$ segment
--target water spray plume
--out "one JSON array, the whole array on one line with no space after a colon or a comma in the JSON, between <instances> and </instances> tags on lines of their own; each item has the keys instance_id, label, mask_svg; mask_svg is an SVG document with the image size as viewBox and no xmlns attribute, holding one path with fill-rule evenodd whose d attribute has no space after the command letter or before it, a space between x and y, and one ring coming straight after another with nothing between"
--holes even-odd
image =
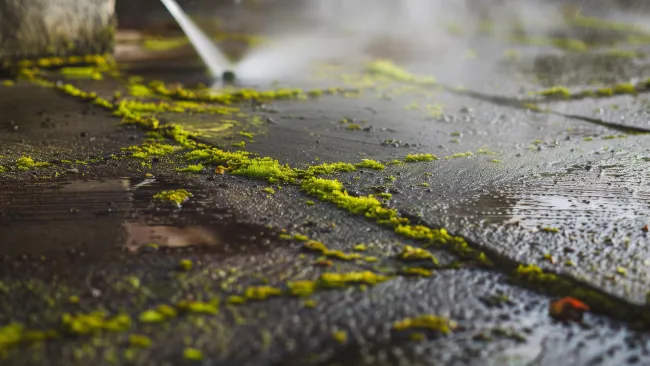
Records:
<instances>
[{"instance_id":1,"label":"water spray plume","mask_svg":"<svg viewBox=\"0 0 650 366\"><path fill-rule=\"evenodd\" d=\"M227 73L230 68L230 63L211 40L195 25L177 3L175 0L161 0L170 13L178 23L194 47L209 70L212 77L216 78L220 78Z\"/></svg>"}]
</instances>

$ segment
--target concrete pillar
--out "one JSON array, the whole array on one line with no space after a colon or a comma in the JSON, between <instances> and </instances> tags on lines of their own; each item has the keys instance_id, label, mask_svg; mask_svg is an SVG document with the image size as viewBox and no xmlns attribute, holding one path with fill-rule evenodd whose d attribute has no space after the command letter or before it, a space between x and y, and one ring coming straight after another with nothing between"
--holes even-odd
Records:
<instances>
[{"instance_id":1,"label":"concrete pillar","mask_svg":"<svg viewBox=\"0 0 650 366\"><path fill-rule=\"evenodd\" d=\"M35 58L41 57L106 53L113 51L114 38L116 25L115 12L115 0L0 0L0 62L9 60Z\"/></svg>"}]
</instances>

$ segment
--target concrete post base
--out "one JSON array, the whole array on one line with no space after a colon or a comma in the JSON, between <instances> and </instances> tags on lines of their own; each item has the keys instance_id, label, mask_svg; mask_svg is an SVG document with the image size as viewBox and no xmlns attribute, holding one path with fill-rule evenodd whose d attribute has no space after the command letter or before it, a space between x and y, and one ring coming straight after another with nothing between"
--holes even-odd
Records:
<instances>
[{"instance_id":1,"label":"concrete post base","mask_svg":"<svg viewBox=\"0 0 650 366\"><path fill-rule=\"evenodd\" d=\"M41 57L109 53L113 50L114 38L116 23L115 16L115 0L0 0L0 65L4 61L37 58Z\"/></svg>"}]
</instances>

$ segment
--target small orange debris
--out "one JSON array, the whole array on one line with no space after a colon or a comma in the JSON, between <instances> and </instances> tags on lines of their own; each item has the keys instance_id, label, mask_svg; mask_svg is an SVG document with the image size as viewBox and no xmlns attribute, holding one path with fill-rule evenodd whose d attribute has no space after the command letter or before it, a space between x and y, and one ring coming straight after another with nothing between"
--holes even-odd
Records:
<instances>
[{"instance_id":1,"label":"small orange debris","mask_svg":"<svg viewBox=\"0 0 650 366\"><path fill-rule=\"evenodd\" d=\"M560 321L581 321L584 313L589 311L589 307L584 303L574 298L570 297L566 297L556 301L552 302L549 307L549 312L550 316Z\"/></svg>"},{"instance_id":2,"label":"small orange debris","mask_svg":"<svg viewBox=\"0 0 650 366\"><path fill-rule=\"evenodd\" d=\"M216 166L215 173L218 174L224 174L227 169L228 168L226 168L222 166L218 166L217 168Z\"/></svg>"},{"instance_id":3,"label":"small orange debris","mask_svg":"<svg viewBox=\"0 0 650 366\"><path fill-rule=\"evenodd\" d=\"M646 224L642 229L644 232L648 232L649 230L649 226Z\"/></svg>"}]
</instances>

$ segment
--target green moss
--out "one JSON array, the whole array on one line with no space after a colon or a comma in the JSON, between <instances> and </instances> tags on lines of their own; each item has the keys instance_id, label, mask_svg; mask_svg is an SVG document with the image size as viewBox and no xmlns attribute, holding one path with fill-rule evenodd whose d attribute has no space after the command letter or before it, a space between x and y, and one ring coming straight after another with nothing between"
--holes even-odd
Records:
<instances>
[{"instance_id":1,"label":"green moss","mask_svg":"<svg viewBox=\"0 0 650 366\"><path fill-rule=\"evenodd\" d=\"M241 131L237 133L241 136L243 136L249 138L251 141L254 137L253 133Z\"/></svg>"},{"instance_id":2,"label":"green moss","mask_svg":"<svg viewBox=\"0 0 650 366\"><path fill-rule=\"evenodd\" d=\"M275 190L274 189L270 187L267 187L262 190L267 193L272 195L275 194Z\"/></svg>"},{"instance_id":3,"label":"green moss","mask_svg":"<svg viewBox=\"0 0 650 366\"><path fill-rule=\"evenodd\" d=\"M128 315L122 314L111 317L107 316L104 312L92 312L94 313L70 315L72 314L65 314L62 316L61 323L63 330L67 333L75 335L82 335L94 333L105 330L114 331L121 331L130 328L131 324L131 320Z\"/></svg>"},{"instance_id":4,"label":"green moss","mask_svg":"<svg viewBox=\"0 0 650 366\"><path fill-rule=\"evenodd\" d=\"M546 97L558 97L567 99L571 97L571 92L565 87L560 86L556 86L539 92L537 93L539 94Z\"/></svg>"},{"instance_id":5,"label":"green moss","mask_svg":"<svg viewBox=\"0 0 650 366\"><path fill-rule=\"evenodd\" d=\"M347 342L348 336L346 332L344 331L336 331L332 333L332 337L339 343L343 344Z\"/></svg>"},{"instance_id":6,"label":"green moss","mask_svg":"<svg viewBox=\"0 0 650 366\"><path fill-rule=\"evenodd\" d=\"M183 353L183 357L188 360L195 361L199 361L203 359L203 355L202 351L199 350L194 348L186 348Z\"/></svg>"},{"instance_id":7,"label":"green moss","mask_svg":"<svg viewBox=\"0 0 650 366\"><path fill-rule=\"evenodd\" d=\"M23 156L16 160L15 164L17 169L20 170L25 171L43 167L46 167L50 165L49 163L45 162L38 162L34 160L31 157L27 156Z\"/></svg>"},{"instance_id":8,"label":"green moss","mask_svg":"<svg viewBox=\"0 0 650 366\"><path fill-rule=\"evenodd\" d=\"M283 294L281 289L269 286L259 286L255 287L247 287L244 293L244 297L249 300L264 300L268 298L273 296L277 296Z\"/></svg>"},{"instance_id":9,"label":"green moss","mask_svg":"<svg viewBox=\"0 0 650 366\"><path fill-rule=\"evenodd\" d=\"M428 277L432 276L433 273L434 272L428 269L417 267L409 267L401 270L400 273L404 275L411 276L415 276Z\"/></svg>"},{"instance_id":10,"label":"green moss","mask_svg":"<svg viewBox=\"0 0 650 366\"><path fill-rule=\"evenodd\" d=\"M230 144L234 147L238 147L242 148L246 146L246 142L245 141L241 141L237 143L234 143Z\"/></svg>"},{"instance_id":11,"label":"green moss","mask_svg":"<svg viewBox=\"0 0 650 366\"><path fill-rule=\"evenodd\" d=\"M402 68L396 65L392 61L386 60L377 60L366 65L366 72L373 75L407 83L410 83L422 85L435 85L436 83L435 79L431 77L419 77L414 75Z\"/></svg>"},{"instance_id":12,"label":"green moss","mask_svg":"<svg viewBox=\"0 0 650 366\"><path fill-rule=\"evenodd\" d=\"M294 296L305 297L309 296L313 294L317 287L317 283L314 281L303 280L305 281L292 281L287 283L288 289L290 294Z\"/></svg>"},{"instance_id":13,"label":"green moss","mask_svg":"<svg viewBox=\"0 0 650 366\"><path fill-rule=\"evenodd\" d=\"M147 348L151 346L152 345L152 341L149 337L142 335L137 334L133 334L129 336L128 342L131 347L143 348Z\"/></svg>"},{"instance_id":14,"label":"green moss","mask_svg":"<svg viewBox=\"0 0 650 366\"><path fill-rule=\"evenodd\" d=\"M209 315L214 315L218 314L218 300L209 303L197 301L188 301L184 300L177 303L176 307L179 311L183 311L187 313Z\"/></svg>"},{"instance_id":15,"label":"green moss","mask_svg":"<svg viewBox=\"0 0 650 366\"><path fill-rule=\"evenodd\" d=\"M197 174L203 172L203 171L205 167L201 164L197 164L193 165L190 165L186 167L182 168L177 168L176 170L177 172L186 173L190 173Z\"/></svg>"},{"instance_id":16,"label":"green moss","mask_svg":"<svg viewBox=\"0 0 650 366\"><path fill-rule=\"evenodd\" d=\"M187 259L183 259L179 261L179 268L185 271L187 271L191 270L193 266L193 262L191 260Z\"/></svg>"},{"instance_id":17,"label":"green moss","mask_svg":"<svg viewBox=\"0 0 650 366\"><path fill-rule=\"evenodd\" d=\"M408 318L398 321L393 324L393 329L400 331L411 329L424 329L439 332L443 334L450 334L457 326L456 322L453 321L446 318L428 314L426 315L422 315L412 318Z\"/></svg>"},{"instance_id":18,"label":"green moss","mask_svg":"<svg viewBox=\"0 0 650 366\"><path fill-rule=\"evenodd\" d=\"M357 244L359 245L355 245L353 249L356 251L365 251L369 248L364 244Z\"/></svg>"},{"instance_id":19,"label":"green moss","mask_svg":"<svg viewBox=\"0 0 650 366\"><path fill-rule=\"evenodd\" d=\"M492 159L491 162L493 163L497 163L497 164L502 162L501 160L497 159Z\"/></svg>"},{"instance_id":20,"label":"green moss","mask_svg":"<svg viewBox=\"0 0 650 366\"><path fill-rule=\"evenodd\" d=\"M552 227L544 227L540 230L547 232L555 233L559 233L560 231L559 229Z\"/></svg>"},{"instance_id":21,"label":"green moss","mask_svg":"<svg viewBox=\"0 0 650 366\"><path fill-rule=\"evenodd\" d=\"M472 152L467 152L463 153L456 153L452 155L444 157L446 158L444 159L450 159L470 157L474 155Z\"/></svg>"},{"instance_id":22,"label":"green moss","mask_svg":"<svg viewBox=\"0 0 650 366\"><path fill-rule=\"evenodd\" d=\"M616 94L637 94L637 91L635 85L631 83L620 83L622 84L618 84L613 87L613 92Z\"/></svg>"},{"instance_id":23,"label":"green moss","mask_svg":"<svg viewBox=\"0 0 650 366\"><path fill-rule=\"evenodd\" d=\"M425 187L429 187L429 183L425 182L420 184L422 185L421 186Z\"/></svg>"},{"instance_id":24,"label":"green moss","mask_svg":"<svg viewBox=\"0 0 650 366\"><path fill-rule=\"evenodd\" d=\"M356 170L355 166L351 164L347 163L338 162L336 163L326 163L318 165L308 167L306 171L306 175L309 176L322 175L326 175L335 173L340 172L351 172Z\"/></svg>"},{"instance_id":25,"label":"green moss","mask_svg":"<svg viewBox=\"0 0 650 366\"><path fill-rule=\"evenodd\" d=\"M6 167L5 169L3 166L0 166L0 174L3 173L7 172L6 171Z\"/></svg>"},{"instance_id":26,"label":"green moss","mask_svg":"<svg viewBox=\"0 0 650 366\"><path fill-rule=\"evenodd\" d=\"M176 37L172 38L149 38L145 39L143 45L144 49L154 51L166 51L176 49L185 46L189 45L189 40L185 37Z\"/></svg>"},{"instance_id":27,"label":"green moss","mask_svg":"<svg viewBox=\"0 0 650 366\"><path fill-rule=\"evenodd\" d=\"M377 161L369 159L363 159L362 162L356 164L355 166L358 168L365 168L377 170L383 170L385 169L385 165Z\"/></svg>"},{"instance_id":28,"label":"green moss","mask_svg":"<svg viewBox=\"0 0 650 366\"><path fill-rule=\"evenodd\" d=\"M409 261L410 260L429 260L437 265L438 261L436 257L431 253L425 249L413 247L408 245L406 245L403 249L399 256L400 259Z\"/></svg>"},{"instance_id":29,"label":"green moss","mask_svg":"<svg viewBox=\"0 0 650 366\"><path fill-rule=\"evenodd\" d=\"M431 154L408 154L404 159L405 162L423 162L437 160L439 159L435 156Z\"/></svg>"},{"instance_id":30,"label":"green moss","mask_svg":"<svg viewBox=\"0 0 650 366\"><path fill-rule=\"evenodd\" d=\"M292 237L296 240L301 241L307 241L309 238L305 235L300 234L296 234Z\"/></svg>"},{"instance_id":31,"label":"green moss","mask_svg":"<svg viewBox=\"0 0 650 366\"><path fill-rule=\"evenodd\" d=\"M136 158L145 159L150 159L155 156L162 156L170 154L179 149L176 147L171 145L154 142L147 142L140 146L132 146L122 149L123 151L132 152L132 156Z\"/></svg>"},{"instance_id":32,"label":"green moss","mask_svg":"<svg viewBox=\"0 0 650 366\"><path fill-rule=\"evenodd\" d=\"M101 71L94 67L68 67L60 69L60 73L67 78L84 79L102 80L103 76Z\"/></svg>"},{"instance_id":33,"label":"green moss","mask_svg":"<svg viewBox=\"0 0 650 366\"><path fill-rule=\"evenodd\" d=\"M276 160L269 158L254 158L256 159L245 160L240 162L239 166L233 169L232 174L244 176L255 179L265 179L272 183L284 182L289 183L294 181L297 177L297 173L287 165L282 165Z\"/></svg>"},{"instance_id":34,"label":"green moss","mask_svg":"<svg viewBox=\"0 0 650 366\"><path fill-rule=\"evenodd\" d=\"M179 207L193 196L193 194L184 189L178 189L176 190L171 190L160 192L153 196L154 199L170 202L174 204Z\"/></svg>"}]
</instances>

